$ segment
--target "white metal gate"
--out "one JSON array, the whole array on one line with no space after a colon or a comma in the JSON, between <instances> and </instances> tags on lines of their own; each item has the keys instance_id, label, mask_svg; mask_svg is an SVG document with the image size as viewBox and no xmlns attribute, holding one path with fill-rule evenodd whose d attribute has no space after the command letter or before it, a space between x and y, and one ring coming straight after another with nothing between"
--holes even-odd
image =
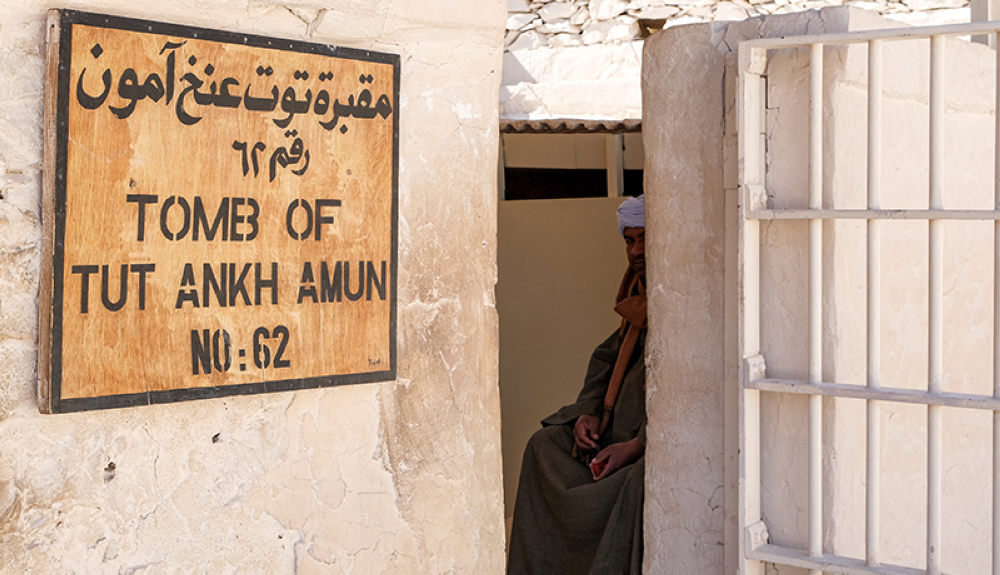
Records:
<instances>
[{"instance_id":1,"label":"white metal gate","mask_svg":"<svg viewBox=\"0 0 1000 575\"><path fill-rule=\"evenodd\" d=\"M940 573L942 549L942 408L993 411L992 574L1000 575L1000 177L1000 120L993 107L996 164L992 168L995 191L995 210L946 210L942 202L944 186L945 36L998 33L1000 21L985 24L901 29L755 40L742 43L739 50L738 89L740 184L737 270L739 299L740 417L740 570L744 573L763 573L765 562L808 569L815 573L878 574ZM994 221L993 330L993 395L972 395L947 392L942 386L943 225L946 220ZM883 43L916 38L929 38L929 197L926 209L883 209L880 201L882 165ZM926 391L897 389L880 386L881 230L884 220L926 220L928 245L917 248L927 260L927 354ZM926 569L882 563L879 545L893 534L880 534L879 479L892 470L880 469L880 409L887 401L927 405L926 502ZM761 251L762 220L808 220L808 380L768 379L761 339ZM823 208L824 47L863 43L868 45L867 209ZM867 381L824 382L822 349L823 221L846 219L867 221ZM771 543L761 513L761 447L761 394L807 394L808 398L808 467L809 471L808 548L796 549ZM771 209L767 194L781 194L765 182L765 95L768 60L775 51L799 47L809 49L809 205L800 209ZM823 396L851 398L867 402L866 432L865 483L865 557L850 557L824 552L823 539Z\"/></svg>"}]
</instances>

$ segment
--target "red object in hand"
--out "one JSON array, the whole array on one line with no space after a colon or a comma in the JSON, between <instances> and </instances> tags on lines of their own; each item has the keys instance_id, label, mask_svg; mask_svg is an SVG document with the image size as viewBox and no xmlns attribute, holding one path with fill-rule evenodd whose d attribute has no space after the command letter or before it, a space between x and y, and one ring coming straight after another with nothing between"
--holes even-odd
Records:
<instances>
[{"instance_id":1,"label":"red object in hand","mask_svg":"<svg viewBox=\"0 0 1000 575\"><path fill-rule=\"evenodd\" d=\"M592 462L590 465L594 478L598 478L608 465L608 460L604 460L599 462L597 461Z\"/></svg>"}]
</instances>

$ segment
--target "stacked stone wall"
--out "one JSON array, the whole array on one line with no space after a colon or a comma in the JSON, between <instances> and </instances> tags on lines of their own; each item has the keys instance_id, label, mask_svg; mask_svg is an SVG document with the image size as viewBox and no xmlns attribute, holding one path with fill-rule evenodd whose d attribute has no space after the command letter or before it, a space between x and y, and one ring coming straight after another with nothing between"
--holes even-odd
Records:
<instances>
[{"instance_id":1,"label":"stacked stone wall","mask_svg":"<svg viewBox=\"0 0 1000 575\"><path fill-rule=\"evenodd\" d=\"M614 44L641 40L659 29L685 24L719 21L731 21L772 14L784 14L839 5L848 5L876 12L891 19L916 26L969 22L969 0L800 0L535 0L508 0L508 17L506 27L505 47L509 51L547 47L562 47L601 44Z\"/></svg>"}]
</instances>

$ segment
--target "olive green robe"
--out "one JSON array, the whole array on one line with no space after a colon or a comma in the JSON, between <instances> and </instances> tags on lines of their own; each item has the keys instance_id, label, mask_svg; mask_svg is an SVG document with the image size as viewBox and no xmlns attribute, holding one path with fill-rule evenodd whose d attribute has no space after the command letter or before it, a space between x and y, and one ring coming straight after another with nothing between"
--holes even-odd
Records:
<instances>
[{"instance_id":1,"label":"olive green robe","mask_svg":"<svg viewBox=\"0 0 1000 575\"><path fill-rule=\"evenodd\" d=\"M600 416L605 395L618 354L620 338L617 331L592 354L584 386L576 403L566 406L542 421L544 427L532 436L525 451L515 506L509 551L507 575L582 575L641 574L643 545L642 516L644 485L644 457L595 483L590 467L571 456L574 443L573 424L583 413ZM602 447L638 437L645 444L645 377L644 352L645 334L643 330L630 361L608 427L597 443Z\"/></svg>"}]
</instances>

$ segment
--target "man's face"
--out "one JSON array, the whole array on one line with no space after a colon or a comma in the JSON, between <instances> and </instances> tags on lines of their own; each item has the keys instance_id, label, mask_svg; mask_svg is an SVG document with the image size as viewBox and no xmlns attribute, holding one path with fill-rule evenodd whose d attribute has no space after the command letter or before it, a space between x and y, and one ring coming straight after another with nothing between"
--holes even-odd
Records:
<instances>
[{"instance_id":1,"label":"man's face","mask_svg":"<svg viewBox=\"0 0 1000 575\"><path fill-rule=\"evenodd\" d=\"M644 282L646 276L644 253L644 227L626 227L624 230L624 239L626 244L628 261L630 266Z\"/></svg>"}]
</instances>

